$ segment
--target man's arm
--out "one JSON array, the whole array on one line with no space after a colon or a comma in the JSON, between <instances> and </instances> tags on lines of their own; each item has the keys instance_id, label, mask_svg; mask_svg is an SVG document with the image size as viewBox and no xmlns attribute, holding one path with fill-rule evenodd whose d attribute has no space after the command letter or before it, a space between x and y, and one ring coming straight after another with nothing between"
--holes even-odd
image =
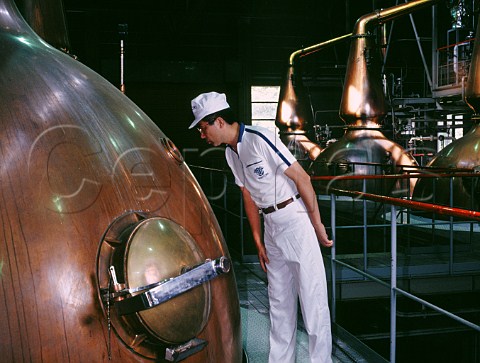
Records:
<instances>
[{"instance_id":1,"label":"man's arm","mask_svg":"<svg viewBox=\"0 0 480 363\"><path fill-rule=\"evenodd\" d=\"M249 192L245 187L241 187L242 194L243 198L245 211L252 231L254 242L256 246L258 253L258 257L262 268L266 273L266 266L269 262L263 242L262 242L260 218L258 208L252 198Z\"/></svg>"},{"instance_id":2,"label":"man's arm","mask_svg":"<svg viewBox=\"0 0 480 363\"><path fill-rule=\"evenodd\" d=\"M300 165L298 162L295 162L285 170L285 175L292 179L296 185L298 191L307 209L308 214L317 236L317 238L322 245L326 247L330 247L334 244L328 237L326 230L321 220L316 194L311 183L310 177Z\"/></svg>"}]
</instances>

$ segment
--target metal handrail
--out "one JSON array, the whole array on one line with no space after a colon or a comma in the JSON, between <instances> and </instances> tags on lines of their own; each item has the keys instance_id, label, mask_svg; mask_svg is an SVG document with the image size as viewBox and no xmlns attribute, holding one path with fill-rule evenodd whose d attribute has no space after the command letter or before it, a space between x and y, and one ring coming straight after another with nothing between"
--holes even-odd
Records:
<instances>
[{"instance_id":1,"label":"metal handrail","mask_svg":"<svg viewBox=\"0 0 480 363\"><path fill-rule=\"evenodd\" d=\"M428 173L411 172L407 174L392 174L362 175L349 175L327 176L312 176L311 179L313 181L323 181L346 180L369 180L398 179L425 178L457 177L475 177L479 178L480 174L478 173L459 172L455 173L434 173L436 174Z\"/></svg>"},{"instance_id":2,"label":"metal handrail","mask_svg":"<svg viewBox=\"0 0 480 363\"><path fill-rule=\"evenodd\" d=\"M336 307L336 264L339 264L373 281L390 288L390 362L395 363L396 349L396 326L397 294L400 294L408 298L432 309L476 331L480 332L480 326L435 305L408 292L397 287L397 231L396 208L397 206L415 209L425 210L449 216L480 220L480 212L449 207L385 196L355 191L350 191L333 188L327 188L331 198L331 218L332 238L335 242L332 248L331 258L332 294L332 320L335 321ZM336 259L336 212L335 195L342 195L385 203L391 205L391 255L390 278L390 285L370 274L344 262ZM311 180L328 179L334 179L335 177L315 177ZM367 176L356 176L361 178ZM458 175L449 175L451 177ZM375 176L379 178L384 176Z\"/></svg>"},{"instance_id":3,"label":"metal handrail","mask_svg":"<svg viewBox=\"0 0 480 363\"><path fill-rule=\"evenodd\" d=\"M448 173L467 172L475 172L475 168L451 168L431 166L421 165L415 165L399 164L397 163L393 164L374 162L360 161L350 162L344 161L346 162L335 161L337 162L321 161L317 160L313 162L316 164L324 164L341 165L346 164L355 166L356 165L372 166L385 167L394 167L398 169L402 169L406 172L419 172L416 170L433 171L443 171Z\"/></svg>"},{"instance_id":4,"label":"metal handrail","mask_svg":"<svg viewBox=\"0 0 480 363\"><path fill-rule=\"evenodd\" d=\"M399 198L378 195L364 192L343 190L330 187L328 190L331 194L362 198L373 201L382 202L386 204L432 212L443 215L478 220L480 220L480 212L476 211L428 203L416 201L407 200Z\"/></svg>"},{"instance_id":5,"label":"metal handrail","mask_svg":"<svg viewBox=\"0 0 480 363\"><path fill-rule=\"evenodd\" d=\"M329 187L328 191L331 203L331 237L336 242L336 195L341 195L384 203L391 206L391 252L390 283L386 282L367 272L359 269L342 261L336 259L336 243L332 248L330 256L331 261L332 291L331 296L332 302L331 306L332 320L335 321L336 309L336 264L340 265L353 271L372 281L379 283L390 290L390 362L395 363L396 345L396 303L398 294L417 302L474 330L480 332L480 326L458 316L410 293L397 287L397 221L395 217L397 213L397 207L428 211L448 216L466 218L472 220L480 220L480 212L422 202L403 199L363 192L346 190ZM317 176L311 177L312 182L329 180L364 179L394 179L454 177L476 177L480 175L473 173L467 173L464 169L459 173L426 174L415 172L408 174L384 175L353 175L331 176ZM230 170L225 170L203 167L189 166L212 173L230 174ZM244 215L240 197L240 223L241 232L243 236L243 225ZM241 249L242 257L244 252L242 244ZM315 185L322 190L326 188ZM455 224L450 220L451 225Z\"/></svg>"}]
</instances>

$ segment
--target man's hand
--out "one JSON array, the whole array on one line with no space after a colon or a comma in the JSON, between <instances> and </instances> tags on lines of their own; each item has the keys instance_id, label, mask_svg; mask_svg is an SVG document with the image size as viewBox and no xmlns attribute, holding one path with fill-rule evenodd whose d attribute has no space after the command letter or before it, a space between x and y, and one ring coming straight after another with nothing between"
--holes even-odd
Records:
<instances>
[{"instance_id":1,"label":"man's hand","mask_svg":"<svg viewBox=\"0 0 480 363\"><path fill-rule=\"evenodd\" d=\"M259 248L258 246L258 256L260 264L264 272L267 272L266 264L270 263L269 262L269 260L267 256L265 247L262 244Z\"/></svg>"},{"instance_id":2,"label":"man's hand","mask_svg":"<svg viewBox=\"0 0 480 363\"><path fill-rule=\"evenodd\" d=\"M324 226L321 221L320 212L319 213L317 198L311 182L310 177L300 165L298 162L294 162L291 166L286 169L284 173L288 177L294 182L301 197L305 205L311 222L314 227L318 241L323 247L330 247L333 245L333 241L329 239Z\"/></svg>"},{"instance_id":3,"label":"man's hand","mask_svg":"<svg viewBox=\"0 0 480 363\"><path fill-rule=\"evenodd\" d=\"M323 240L319 239L320 244L325 247L332 247L333 245L333 240L327 240L329 239ZM317 237L318 239L318 236Z\"/></svg>"},{"instance_id":4,"label":"man's hand","mask_svg":"<svg viewBox=\"0 0 480 363\"><path fill-rule=\"evenodd\" d=\"M319 225L315 226L314 227L316 234L318 240L322 246L326 247L330 247L333 245L333 241L329 239L325 228L323 224L321 222Z\"/></svg>"}]
</instances>

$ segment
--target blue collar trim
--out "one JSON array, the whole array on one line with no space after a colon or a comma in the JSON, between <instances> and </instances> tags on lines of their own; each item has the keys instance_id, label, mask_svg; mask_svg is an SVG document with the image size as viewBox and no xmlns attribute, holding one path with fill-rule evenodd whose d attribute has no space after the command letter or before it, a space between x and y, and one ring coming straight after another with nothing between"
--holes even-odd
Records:
<instances>
[{"instance_id":1,"label":"blue collar trim","mask_svg":"<svg viewBox=\"0 0 480 363\"><path fill-rule=\"evenodd\" d=\"M238 141L238 143L242 141L243 136L245 129L245 124L241 123L240 124L239 133L237 143Z\"/></svg>"}]
</instances>

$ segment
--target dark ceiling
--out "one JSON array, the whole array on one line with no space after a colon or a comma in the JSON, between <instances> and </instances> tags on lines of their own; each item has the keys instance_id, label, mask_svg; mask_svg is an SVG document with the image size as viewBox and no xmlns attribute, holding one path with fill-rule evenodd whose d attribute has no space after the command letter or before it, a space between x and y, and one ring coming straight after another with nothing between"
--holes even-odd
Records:
<instances>
[{"instance_id":1,"label":"dark ceiling","mask_svg":"<svg viewBox=\"0 0 480 363\"><path fill-rule=\"evenodd\" d=\"M120 86L120 39L124 38L125 61L124 76L127 93L177 144L189 145L198 141L185 140L185 126L190 119L189 100L201 92L216 90L228 93L230 102L241 118L249 118L249 90L251 85L280 85L290 54L294 51L352 32L356 20L363 15L371 13L376 9L387 8L403 2L398 0L295 0L258 0L228 1L210 0L160 1L156 0L132 1L64 0L63 4L70 43L70 52L78 56L79 61L93 69L116 85ZM301 65L314 109L334 109L338 107L343 86L349 43L345 42L302 59ZM405 15L389 24L392 36L387 64L391 71L419 84L419 93L423 92L424 72L410 18ZM432 10L428 8L414 13L412 18L428 59L432 57ZM437 7L439 45L445 42L447 30L451 27L447 4L444 0ZM123 36L124 25L128 26L128 34Z\"/></svg>"},{"instance_id":2,"label":"dark ceiling","mask_svg":"<svg viewBox=\"0 0 480 363\"><path fill-rule=\"evenodd\" d=\"M154 80L157 76L159 81L182 81L183 74L171 75L168 68L177 73L180 68L192 68L192 62L204 63L203 71L213 71L210 77L218 76L218 67L225 72L231 72L230 77L242 67L248 64L253 81L277 83L290 54L295 50L351 32L355 22L359 17L380 8L385 8L395 5L398 1L347 0L343 1L308 0L286 1L226 1L208 0L186 1L144 1L140 3L131 1L91 1L65 0L64 4L72 52L80 57L81 61L97 70L105 72L108 77L113 77L108 72L109 62L118 63L120 34L119 24L127 24L128 34L125 39L125 62L133 67L124 68L130 81ZM348 56L348 44L343 44L312 57L312 62L326 66L338 67L345 64ZM415 14L417 26L422 37L431 37L430 9ZM398 20L397 38L405 42L414 40L407 16ZM136 69L138 62L142 63L143 70Z\"/></svg>"}]
</instances>

